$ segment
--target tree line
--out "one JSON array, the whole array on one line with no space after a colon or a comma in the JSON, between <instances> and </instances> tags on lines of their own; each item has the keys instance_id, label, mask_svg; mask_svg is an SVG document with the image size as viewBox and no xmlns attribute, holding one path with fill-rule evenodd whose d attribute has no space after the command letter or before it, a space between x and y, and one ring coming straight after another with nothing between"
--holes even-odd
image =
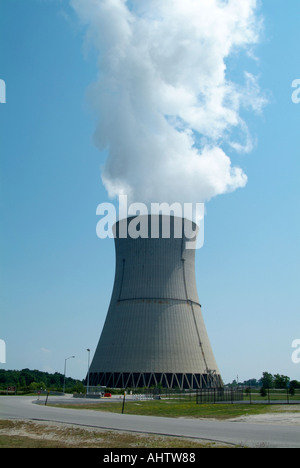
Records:
<instances>
[{"instance_id":1,"label":"tree line","mask_svg":"<svg viewBox=\"0 0 300 468\"><path fill-rule=\"evenodd\" d=\"M57 372L50 374L50 373L37 370L31 370L27 368L20 370L6 370L0 369L0 390L5 390L9 387L16 387L17 390L24 391L31 391L43 389L62 391L64 382L64 375ZM277 374L273 375L265 371L260 379L251 379L238 383L235 379L229 386L235 387L239 386L252 388L275 389L300 389L300 382L296 380L292 380L287 376ZM84 381L77 380L70 377L65 377L65 386L67 391L74 392L85 392Z\"/></svg>"},{"instance_id":2,"label":"tree line","mask_svg":"<svg viewBox=\"0 0 300 468\"><path fill-rule=\"evenodd\" d=\"M4 390L8 387L14 387L18 390L26 391L42 389L62 391L64 380L64 375L57 372L50 374L50 373L37 370L31 370L27 368L20 370L6 370L0 369L0 389ZM66 390L81 392L84 391L83 381L77 380L70 377L65 377L65 384Z\"/></svg>"},{"instance_id":3,"label":"tree line","mask_svg":"<svg viewBox=\"0 0 300 468\"><path fill-rule=\"evenodd\" d=\"M235 379L229 386L239 386L256 388L271 389L288 389L286 388L300 389L300 382L296 380L292 380L287 376L279 374L272 374L268 372L263 372L261 379L250 379L243 382L238 383Z\"/></svg>"}]
</instances>

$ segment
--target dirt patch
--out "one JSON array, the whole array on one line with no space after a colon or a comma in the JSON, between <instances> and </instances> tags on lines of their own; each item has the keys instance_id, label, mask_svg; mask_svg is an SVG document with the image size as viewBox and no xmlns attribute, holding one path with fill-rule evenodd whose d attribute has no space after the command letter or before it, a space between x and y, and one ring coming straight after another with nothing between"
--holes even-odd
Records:
<instances>
[{"instance_id":1,"label":"dirt patch","mask_svg":"<svg viewBox=\"0 0 300 468\"><path fill-rule=\"evenodd\" d=\"M255 415L245 415L238 417L229 419L226 421L237 422L255 423L286 425L291 425L296 426L300 425L300 405L282 405L275 409L274 408L272 413L259 414Z\"/></svg>"},{"instance_id":2,"label":"dirt patch","mask_svg":"<svg viewBox=\"0 0 300 468\"><path fill-rule=\"evenodd\" d=\"M192 439L175 437L167 437L145 434L130 433L118 431L113 431L94 428L84 427L68 424L38 421L33 422L20 420L0 420L0 448L222 448L233 447L224 443L220 444L213 442L203 442L196 439Z\"/></svg>"}]
</instances>

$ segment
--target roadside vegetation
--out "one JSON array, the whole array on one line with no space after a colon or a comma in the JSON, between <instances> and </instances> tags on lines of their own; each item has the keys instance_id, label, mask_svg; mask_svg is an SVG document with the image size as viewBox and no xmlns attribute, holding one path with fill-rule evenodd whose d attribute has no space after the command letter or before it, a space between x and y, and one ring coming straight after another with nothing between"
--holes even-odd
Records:
<instances>
[{"instance_id":1,"label":"roadside vegetation","mask_svg":"<svg viewBox=\"0 0 300 468\"><path fill-rule=\"evenodd\" d=\"M0 448L107 448L132 448L136 449L151 448L182 448L186 449L191 448L231 448L235 446L229 444L175 437L168 437L146 434L137 434L114 431L80 428L63 424L37 423L22 421L0 421Z\"/></svg>"},{"instance_id":2,"label":"roadside vegetation","mask_svg":"<svg viewBox=\"0 0 300 468\"><path fill-rule=\"evenodd\" d=\"M21 394L31 393L43 389L51 390L55 391L62 392L64 383L64 375L57 372L52 374L36 370L31 370L26 368L21 370L8 370L0 369L0 394L14 393ZM71 393L78 392L85 392L85 388L82 381L67 377L66 376L65 383L66 391ZM6 390L9 388L14 390Z\"/></svg>"},{"instance_id":3,"label":"roadside vegetation","mask_svg":"<svg viewBox=\"0 0 300 468\"><path fill-rule=\"evenodd\" d=\"M263 414L272 411L272 406L262 404L258 405L236 404L206 404L198 405L193 401L171 400L151 400L147 401L129 401L125 403L124 409L124 413L134 415L154 416L178 418L200 418L224 420L241 416L250 415ZM82 409L89 409L107 412L121 413L123 408L123 401L117 402L100 401L97 403L84 403L61 405L54 405L57 406L81 410Z\"/></svg>"}]
</instances>

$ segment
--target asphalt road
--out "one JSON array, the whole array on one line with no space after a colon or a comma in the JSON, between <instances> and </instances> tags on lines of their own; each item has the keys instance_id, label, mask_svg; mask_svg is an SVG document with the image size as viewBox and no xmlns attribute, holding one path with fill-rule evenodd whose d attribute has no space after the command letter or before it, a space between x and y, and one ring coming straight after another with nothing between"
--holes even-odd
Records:
<instances>
[{"instance_id":1,"label":"asphalt road","mask_svg":"<svg viewBox=\"0 0 300 468\"><path fill-rule=\"evenodd\" d=\"M242 422L233 422L190 419L180 418L180 419L160 417L143 416L109 413L90 410L80 410L60 408L34 404L33 397L3 396L0 400L0 419L18 419L52 421L106 429L175 436L180 436L244 445L251 447L284 448L300 448L300 425L289 425L257 424ZM51 397L52 401L57 397Z\"/></svg>"}]
</instances>

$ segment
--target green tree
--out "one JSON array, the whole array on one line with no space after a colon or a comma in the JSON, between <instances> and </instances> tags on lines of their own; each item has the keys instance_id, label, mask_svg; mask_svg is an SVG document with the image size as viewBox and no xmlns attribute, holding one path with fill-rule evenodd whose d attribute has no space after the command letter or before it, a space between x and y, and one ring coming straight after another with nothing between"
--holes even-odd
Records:
<instances>
[{"instance_id":1,"label":"green tree","mask_svg":"<svg viewBox=\"0 0 300 468\"><path fill-rule=\"evenodd\" d=\"M274 385L276 389L284 389L288 388L290 382L290 378L286 376L278 374L274 375Z\"/></svg>"},{"instance_id":2,"label":"green tree","mask_svg":"<svg viewBox=\"0 0 300 468\"><path fill-rule=\"evenodd\" d=\"M261 377L261 382L262 388L267 389L274 388L274 380L273 375L267 372L264 372L262 378Z\"/></svg>"},{"instance_id":3,"label":"green tree","mask_svg":"<svg viewBox=\"0 0 300 468\"><path fill-rule=\"evenodd\" d=\"M22 387L26 387L26 381L24 376L19 376L18 381L19 386L18 384L18 386L22 388Z\"/></svg>"},{"instance_id":4,"label":"green tree","mask_svg":"<svg viewBox=\"0 0 300 468\"><path fill-rule=\"evenodd\" d=\"M72 390L73 393L86 393L86 388L83 384L83 383L78 381L73 387Z\"/></svg>"},{"instance_id":5,"label":"green tree","mask_svg":"<svg viewBox=\"0 0 300 468\"><path fill-rule=\"evenodd\" d=\"M41 388L44 389L46 388L46 386L44 382L31 382L31 384L29 386L30 390L34 391L36 390L40 390Z\"/></svg>"},{"instance_id":6,"label":"green tree","mask_svg":"<svg viewBox=\"0 0 300 468\"><path fill-rule=\"evenodd\" d=\"M295 394L295 387L291 386L289 390L289 394L292 396L296 395Z\"/></svg>"},{"instance_id":7,"label":"green tree","mask_svg":"<svg viewBox=\"0 0 300 468\"><path fill-rule=\"evenodd\" d=\"M297 380L292 380L290 383L290 388L299 389L300 389L300 382L296 381Z\"/></svg>"},{"instance_id":8,"label":"green tree","mask_svg":"<svg viewBox=\"0 0 300 468\"><path fill-rule=\"evenodd\" d=\"M260 395L263 397L265 397L267 394L266 388L262 387L261 387L260 391Z\"/></svg>"}]
</instances>

